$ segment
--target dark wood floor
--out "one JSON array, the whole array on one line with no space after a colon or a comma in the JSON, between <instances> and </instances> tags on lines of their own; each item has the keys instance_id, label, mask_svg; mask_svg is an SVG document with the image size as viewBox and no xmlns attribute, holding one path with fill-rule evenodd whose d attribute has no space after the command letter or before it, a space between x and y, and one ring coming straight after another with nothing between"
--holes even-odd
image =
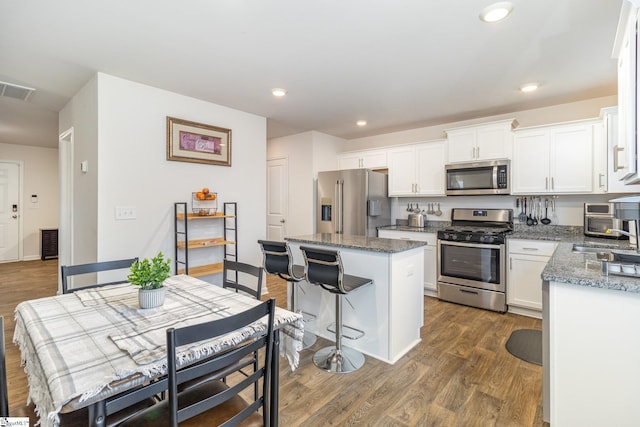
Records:
<instances>
[{"instance_id":1,"label":"dark wood floor","mask_svg":"<svg viewBox=\"0 0 640 427\"><path fill-rule=\"evenodd\" d=\"M354 373L337 375L318 370L311 361L313 351L329 343L320 339L313 348L302 351L300 367L292 372L286 361L281 360L280 390L280 420L282 426L325 426L332 425L397 426L543 426L541 402L542 368L517 359L506 351L504 345L512 331L521 328L541 328L540 320L509 314L500 314L425 298L425 325L421 330L422 342L393 366L367 356L364 367ZM26 403L28 389L18 350L11 342L14 328L13 311L20 301L56 294L58 268L56 260L0 264L0 313L5 319L10 408ZM268 277L269 297L275 297L279 306L286 306L286 289L280 280Z\"/></svg>"}]
</instances>

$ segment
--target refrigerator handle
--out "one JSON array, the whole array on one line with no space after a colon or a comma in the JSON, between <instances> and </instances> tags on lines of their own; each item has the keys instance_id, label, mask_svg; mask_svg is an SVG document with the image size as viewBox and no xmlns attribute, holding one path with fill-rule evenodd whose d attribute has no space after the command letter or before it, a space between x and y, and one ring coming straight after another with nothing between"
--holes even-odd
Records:
<instances>
[{"instance_id":1,"label":"refrigerator handle","mask_svg":"<svg viewBox=\"0 0 640 427\"><path fill-rule=\"evenodd\" d=\"M340 179L336 181L335 194L335 205L336 209L335 218L335 231L338 235L343 233L343 192L344 180Z\"/></svg>"}]
</instances>

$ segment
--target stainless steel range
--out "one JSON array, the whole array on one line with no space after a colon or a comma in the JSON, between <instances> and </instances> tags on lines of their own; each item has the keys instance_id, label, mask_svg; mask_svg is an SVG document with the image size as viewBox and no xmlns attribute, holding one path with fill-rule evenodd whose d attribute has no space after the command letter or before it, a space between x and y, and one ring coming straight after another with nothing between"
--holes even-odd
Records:
<instances>
[{"instance_id":1,"label":"stainless steel range","mask_svg":"<svg viewBox=\"0 0 640 427\"><path fill-rule=\"evenodd\" d=\"M438 299L501 312L506 312L506 235L513 231L513 209L452 209L452 226L437 232L438 241Z\"/></svg>"}]
</instances>

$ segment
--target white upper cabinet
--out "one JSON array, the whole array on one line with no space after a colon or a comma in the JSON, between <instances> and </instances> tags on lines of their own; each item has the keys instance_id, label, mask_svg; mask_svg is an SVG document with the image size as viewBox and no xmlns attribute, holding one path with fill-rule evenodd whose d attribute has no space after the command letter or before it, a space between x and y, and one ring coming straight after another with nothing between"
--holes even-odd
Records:
<instances>
[{"instance_id":1,"label":"white upper cabinet","mask_svg":"<svg viewBox=\"0 0 640 427\"><path fill-rule=\"evenodd\" d=\"M442 141L432 142L398 147L390 149L388 153L389 197L406 196L433 196L445 194L445 181L444 168L446 161L446 143Z\"/></svg>"},{"instance_id":2,"label":"white upper cabinet","mask_svg":"<svg viewBox=\"0 0 640 427\"><path fill-rule=\"evenodd\" d=\"M387 149L383 150L367 150L350 152L346 152L339 155L339 169L356 169L360 168L375 169L382 169L387 168Z\"/></svg>"},{"instance_id":3,"label":"white upper cabinet","mask_svg":"<svg viewBox=\"0 0 640 427\"><path fill-rule=\"evenodd\" d=\"M630 183L634 183L640 180L638 173L636 156L637 150L637 140L636 136L637 124L636 97L638 88L636 75L637 63L637 33L638 9L627 2L623 2L619 26L615 41L614 52L618 60L618 139L613 149L614 159L617 179Z\"/></svg>"},{"instance_id":4,"label":"white upper cabinet","mask_svg":"<svg viewBox=\"0 0 640 427\"><path fill-rule=\"evenodd\" d=\"M593 192L593 164L594 126L599 122L593 121L562 124L519 130L514 133L512 172L513 194L558 194L589 193Z\"/></svg>"},{"instance_id":5,"label":"white upper cabinet","mask_svg":"<svg viewBox=\"0 0 640 427\"><path fill-rule=\"evenodd\" d=\"M517 126L517 121L513 119L512 119L478 125L469 126L445 130L448 141L448 159L449 163L454 163L511 158L512 136L512 129Z\"/></svg>"},{"instance_id":6,"label":"white upper cabinet","mask_svg":"<svg viewBox=\"0 0 640 427\"><path fill-rule=\"evenodd\" d=\"M624 180L619 180L617 174L617 168L619 168L616 147L619 141L618 126L618 107L611 107L602 109L602 125L594 127L594 193L640 193L640 184L625 184Z\"/></svg>"}]
</instances>

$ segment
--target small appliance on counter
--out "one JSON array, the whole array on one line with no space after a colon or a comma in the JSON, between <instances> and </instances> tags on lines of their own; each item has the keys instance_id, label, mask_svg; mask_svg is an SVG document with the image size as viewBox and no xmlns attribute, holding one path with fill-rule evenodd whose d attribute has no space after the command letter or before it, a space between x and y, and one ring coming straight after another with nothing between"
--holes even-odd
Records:
<instances>
[{"instance_id":1,"label":"small appliance on counter","mask_svg":"<svg viewBox=\"0 0 640 427\"><path fill-rule=\"evenodd\" d=\"M615 213L615 203L584 203L584 233L586 236L618 239L629 239L629 236L619 231L606 231L610 230L621 230L629 234L629 221L624 219L616 218Z\"/></svg>"}]
</instances>

